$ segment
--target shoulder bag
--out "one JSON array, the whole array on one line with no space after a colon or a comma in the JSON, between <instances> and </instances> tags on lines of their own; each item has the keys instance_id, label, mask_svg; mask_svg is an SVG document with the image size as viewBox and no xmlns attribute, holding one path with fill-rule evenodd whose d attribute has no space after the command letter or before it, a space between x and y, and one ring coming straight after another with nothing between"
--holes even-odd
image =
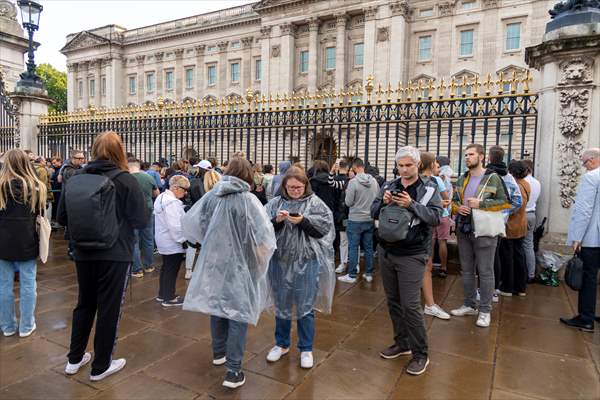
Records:
<instances>
[{"instance_id":1,"label":"shoulder bag","mask_svg":"<svg viewBox=\"0 0 600 400\"><path fill-rule=\"evenodd\" d=\"M48 257L49 247L49 243L51 232L51 226L49 221L44 214L45 214L45 211L36 216L36 221L37 229L39 240L39 256L42 262L46 263Z\"/></svg>"},{"instance_id":2,"label":"shoulder bag","mask_svg":"<svg viewBox=\"0 0 600 400\"><path fill-rule=\"evenodd\" d=\"M503 214L501 211L489 211L478 209L471 209L474 228L474 232L473 233L475 237L492 237L499 236L504 237L506 236L505 229L505 224ZM478 198L480 201L491 178L491 174L479 194Z\"/></svg>"}]
</instances>

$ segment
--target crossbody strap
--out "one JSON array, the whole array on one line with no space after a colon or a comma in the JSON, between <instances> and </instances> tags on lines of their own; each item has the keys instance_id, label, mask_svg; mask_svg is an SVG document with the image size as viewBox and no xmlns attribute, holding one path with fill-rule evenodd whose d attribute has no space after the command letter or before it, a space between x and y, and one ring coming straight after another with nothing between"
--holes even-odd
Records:
<instances>
[{"instance_id":1,"label":"crossbody strap","mask_svg":"<svg viewBox=\"0 0 600 400\"><path fill-rule=\"evenodd\" d=\"M479 194L477 198L481 201L482 199L483 201L482 197L488 184L491 179L492 174L491 173Z\"/></svg>"}]
</instances>

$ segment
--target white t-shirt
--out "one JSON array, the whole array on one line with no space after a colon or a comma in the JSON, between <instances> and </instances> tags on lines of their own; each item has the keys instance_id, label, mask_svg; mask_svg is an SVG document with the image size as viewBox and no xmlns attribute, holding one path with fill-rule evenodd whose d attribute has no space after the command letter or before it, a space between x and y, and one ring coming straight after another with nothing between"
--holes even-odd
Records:
<instances>
[{"instance_id":1,"label":"white t-shirt","mask_svg":"<svg viewBox=\"0 0 600 400\"><path fill-rule=\"evenodd\" d=\"M530 174L523 178L530 184L531 191L528 202L526 206L526 212L536 212L536 204L541 192L541 185L539 181Z\"/></svg>"}]
</instances>

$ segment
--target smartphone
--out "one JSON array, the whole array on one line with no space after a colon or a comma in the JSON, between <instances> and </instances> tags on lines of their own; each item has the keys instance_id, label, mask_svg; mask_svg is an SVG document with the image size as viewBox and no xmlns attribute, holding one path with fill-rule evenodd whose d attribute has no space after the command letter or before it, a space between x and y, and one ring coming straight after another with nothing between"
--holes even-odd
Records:
<instances>
[{"instance_id":1,"label":"smartphone","mask_svg":"<svg viewBox=\"0 0 600 400\"><path fill-rule=\"evenodd\" d=\"M391 191L392 196L399 196L401 192L396 190L392 190L394 191Z\"/></svg>"},{"instance_id":2,"label":"smartphone","mask_svg":"<svg viewBox=\"0 0 600 400\"><path fill-rule=\"evenodd\" d=\"M301 215L298 213L289 213L289 216L294 217L298 217Z\"/></svg>"}]
</instances>

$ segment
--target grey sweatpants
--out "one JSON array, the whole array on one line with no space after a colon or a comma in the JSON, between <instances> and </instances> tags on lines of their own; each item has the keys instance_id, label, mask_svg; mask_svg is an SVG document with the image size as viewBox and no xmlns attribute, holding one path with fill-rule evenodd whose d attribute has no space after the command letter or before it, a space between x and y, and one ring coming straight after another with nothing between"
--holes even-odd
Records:
<instances>
[{"instance_id":1,"label":"grey sweatpants","mask_svg":"<svg viewBox=\"0 0 600 400\"><path fill-rule=\"evenodd\" d=\"M528 230L526 235L523 240L523 245L527 267L528 274L528 278L534 278L536 269L536 260L534 248L533 236L533 232L536 227L536 216L535 212L528 212L526 213L528 225Z\"/></svg>"},{"instance_id":2,"label":"grey sweatpants","mask_svg":"<svg viewBox=\"0 0 600 400\"><path fill-rule=\"evenodd\" d=\"M477 274L479 277L480 299L479 311L485 313L490 313L492 306L492 298L494 290L494 261L498 239L495 237L482 237L476 238L471 234L467 236L457 231L457 236L459 257L463 273L462 272L465 299L463 304L476 309Z\"/></svg>"}]
</instances>

